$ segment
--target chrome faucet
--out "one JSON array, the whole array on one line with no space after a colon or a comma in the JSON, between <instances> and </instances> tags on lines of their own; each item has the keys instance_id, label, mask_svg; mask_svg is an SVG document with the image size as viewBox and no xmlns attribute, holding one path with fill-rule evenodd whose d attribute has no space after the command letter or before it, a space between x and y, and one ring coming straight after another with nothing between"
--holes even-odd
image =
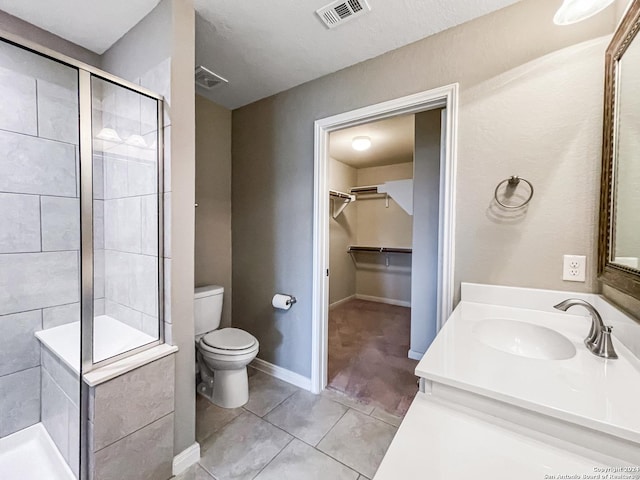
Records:
<instances>
[{"instance_id":1,"label":"chrome faucet","mask_svg":"<svg viewBox=\"0 0 640 480\"><path fill-rule=\"evenodd\" d=\"M605 326L603 321L598 311L589 303L583 300L577 299L568 299L554 306L557 309L566 312L571 306L581 306L588 310L592 318L592 324L589 332L584 342L589 351L595 355L603 358L612 359L618 358L612 343L611 334L612 326Z\"/></svg>"}]
</instances>

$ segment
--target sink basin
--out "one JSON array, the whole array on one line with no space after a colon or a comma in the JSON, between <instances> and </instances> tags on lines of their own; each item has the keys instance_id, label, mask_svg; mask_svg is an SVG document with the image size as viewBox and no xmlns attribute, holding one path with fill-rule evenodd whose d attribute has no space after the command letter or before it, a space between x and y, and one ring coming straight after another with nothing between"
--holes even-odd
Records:
<instances>
[{"instance_id":1,"label":"sink basin","mask_svg":"<svg viewBox=\"0 0 640 480\"><path fill-rule=\"evenodd\" d=\"M551 329L526 322L504 319L485 319L478 322L472 329L475 336L483 343L491 347L510 354L534 359L557 360L572 358L577 352L572 342L563 335Z\"/></svg>"}]
</instances>

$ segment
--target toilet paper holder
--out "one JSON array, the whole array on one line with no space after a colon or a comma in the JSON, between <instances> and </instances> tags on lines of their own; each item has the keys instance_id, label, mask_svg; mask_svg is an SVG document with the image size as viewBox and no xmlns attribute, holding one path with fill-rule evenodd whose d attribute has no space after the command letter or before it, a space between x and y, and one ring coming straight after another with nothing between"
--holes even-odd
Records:
<instances>
[{"instance_id":1,"label":"toilet paper holder","mask_svg":"<svg viewBox=\"0 0 640 480\"><path fill-rule=\"evenodd\" d=\"M292 295L284 294L285 295L289 297L291 297L286 301L287 305L292 305L296 303L297 303L297 301L296 297Z\"/></svg>"}]
</instances>

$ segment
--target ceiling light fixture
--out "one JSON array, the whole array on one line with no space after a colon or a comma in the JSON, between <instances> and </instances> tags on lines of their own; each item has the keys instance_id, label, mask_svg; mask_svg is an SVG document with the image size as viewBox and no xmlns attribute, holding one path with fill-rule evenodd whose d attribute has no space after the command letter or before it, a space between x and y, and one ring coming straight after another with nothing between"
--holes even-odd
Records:
<instances>
[{"instance_id":1,"label":"ceiling light fixture","mask_svg":"<svg viewBox=\"0 0 640 480\"><path fill-rule=\"evenodd\" d=\"M564 0L563 4L554 16L554 23L561 26L574 24L597 14L613 3L614 0Z\"/></svg>"},{"instance_id":2,"label":"ceiling light fixture","mask_svg":"<svg viewBox=\"0 0 640 480\"><path fill-rule=\"evenodd\" d=\"M363 151L368 150L371 146L371 141L370 137L366 136L358 136L353 138L352 143L352 148L357 151Z\"/></svg>"}]
</instances>

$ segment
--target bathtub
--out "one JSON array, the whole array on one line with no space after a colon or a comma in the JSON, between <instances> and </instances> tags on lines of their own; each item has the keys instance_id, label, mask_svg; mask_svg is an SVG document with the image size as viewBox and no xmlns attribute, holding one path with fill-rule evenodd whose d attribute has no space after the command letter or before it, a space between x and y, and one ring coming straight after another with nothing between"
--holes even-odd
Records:
<instances>
[{"instance_id":1,"label":"bathtub","mask_svg":"<svg viewBox=\"0 0 640 480\"><path fill-rule=\"evenodd\" d=\"M157 338L140 331L112 317L105 315L95 316L94 323L94 339L93 352L94 362L98 362L158 340ZM73 322L67 324L36 332L35 335L46 348L78 375L80 371L80 322Z\"/></svg>"}]
</instances>

